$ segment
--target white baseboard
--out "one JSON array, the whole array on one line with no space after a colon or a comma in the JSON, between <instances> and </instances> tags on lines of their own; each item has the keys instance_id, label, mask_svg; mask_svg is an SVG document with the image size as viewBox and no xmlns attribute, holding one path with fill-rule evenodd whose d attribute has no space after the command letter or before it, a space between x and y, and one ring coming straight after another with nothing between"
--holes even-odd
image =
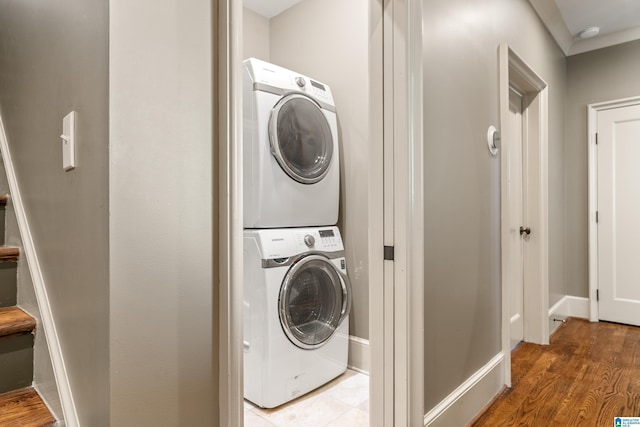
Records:
<instances>
[{"instance_id":1,"label":"white baseboard","mask_svg":"<svg viewBox=\"0 0 640 427\"><path fill-rule=\"evenodd\" d=\"M504 355L500 353L495 356L484 366L470 377L446 398L424 416L424 426L434 427L447 426L460 426L467 425L496 395L504 385Z\"/></svg>"},{"instance_id":2,"label":"white baseboard","mask_svg":"<svg viewBox=\"0 0 640 427\"><path fill-rule=\"evenodd\" d=\"M369 341L355 336L349 336L349 345L348 368L364 374L369 375L371 365L370 358L370 348Z\"/></svg>"},{"instance_id":3,"label":"white baseboard","mask_svg":"<svg viewBox=\"0 0 640 427\"><path fill-rule=\"evenodd\" d=\"M549 316L549 330L551 335L562 322L558 321L566 319L568 317L573 317L589 319L589 298L570 296L567 295L562 298L549 309L548 318Z\"/></svg>"},{"instance_id":4,"label":"white baseboard","mask_svg":"<svg viewBox=\"0 0 640 427\"><path fill-rule=\"evenodd\" d=\"M46 289L44 277L42 273L35 246L22 200L17 178L14 168L2 118L0 116L0 151L5 168L11 199L15 213L23 246L22 250L27 262L32 279L41 319L42 327L45 336L51 359L66 426L71 427L77 427L79 423L62 351Z\"/></svg>"}]
</instances>

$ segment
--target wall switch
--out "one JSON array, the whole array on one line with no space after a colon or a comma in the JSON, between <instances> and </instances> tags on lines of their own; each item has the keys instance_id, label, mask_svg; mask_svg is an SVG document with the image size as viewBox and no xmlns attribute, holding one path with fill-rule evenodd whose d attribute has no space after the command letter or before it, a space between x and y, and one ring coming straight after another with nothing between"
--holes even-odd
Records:
<instances>
[{"instance_id":1,"label":"wall switch","mask_svg":"<svg viewBox=\"0 0 640 427\"><path fill-rule=\"evenodd\" d=\"M73 111L63 118L63 131L61 136L63 144L63 167L65 171L69 171L75 168L76 164L75 155L75 121L76 115L75 111Z\"/></svg>"}]
</instances>

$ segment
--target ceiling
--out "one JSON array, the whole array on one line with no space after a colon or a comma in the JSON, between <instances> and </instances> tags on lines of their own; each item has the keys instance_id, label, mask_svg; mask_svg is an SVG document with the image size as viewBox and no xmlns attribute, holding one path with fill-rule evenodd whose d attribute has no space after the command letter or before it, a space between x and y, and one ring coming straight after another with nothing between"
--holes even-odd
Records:
<instances>
[{"instance_id":1,"label":"ceiling","mask_svg":"<svg viewBox=\"0 0 640 427\"><path fill-rule=\"evenodd\" d=\"M567 55L577 54L634 40L640 39L640 0L528 0L532 5L563 51ZM244 0L244 6L270 19L303 0ZM590 27L600 27L600 32L598 36L587 39L581 39L577 36L581 31Z\"/></svg>"},{"instance_id":2,"label":"ceiling","mask_svg":"<svg viewBox=\"0 0 640 427\"><path fill-rule=\"evenodd\" d=\"M244 6L253 11L269 19L279 14L289 8L303 0L243 0Z\"/></svg>"},{"instance_id":3,"label":"ceiling","mask_svg":"<svg viewBox=\"0 0 640 427\"><path fill-rule=\"evenodd\" d=\"M636 0L529 0L536 11L566 55L573 55L634 40L640 39L640 1ZM590 27L600 27L600 32L598 36L587 39L581 39L577 36L581 31Z\"/></svg>"}]
</instances>

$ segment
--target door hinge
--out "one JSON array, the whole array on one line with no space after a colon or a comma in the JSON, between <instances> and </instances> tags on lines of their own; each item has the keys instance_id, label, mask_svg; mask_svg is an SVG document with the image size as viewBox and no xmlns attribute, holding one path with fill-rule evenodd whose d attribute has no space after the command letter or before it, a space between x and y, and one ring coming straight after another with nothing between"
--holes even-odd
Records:
<instances>
[{"instance_id":1,"label":"door hinge","mask_svg":"<svg viewBox=\"0 0 640 427\"><path fill-rule=\"evenodd\" d=\"M600 222L599 221L599 213L600 212L596 211L595 216L596 223Z\"/></svg>"},{"instance_id":2,"label":"door hinge","mask_svg":"<svg viewBox=\"0 0 640 427\"><path fill-rule=\"evenodd\" d=\"M599 301L599 289L597 289L596 292L596 300Z\"/></svg>"},{"instance_id":3,"label":"door hinge","mask_svg":"<svg viewBox=\"0 0 640 427\"><path fill-rule=\"evenodd\" d=\"M596 133L595 136L595 144L598 145L598 133Z\"/></svg>"},{"instance_id":4,"label":"door hinge","mask_svg":"<svg viewBox=\"0 0 640 427\"><path fill-rule=\"evenodd\" d=\"M394 246L384 246L384 260L394 260Z\"/></svg>"}]
</instances>

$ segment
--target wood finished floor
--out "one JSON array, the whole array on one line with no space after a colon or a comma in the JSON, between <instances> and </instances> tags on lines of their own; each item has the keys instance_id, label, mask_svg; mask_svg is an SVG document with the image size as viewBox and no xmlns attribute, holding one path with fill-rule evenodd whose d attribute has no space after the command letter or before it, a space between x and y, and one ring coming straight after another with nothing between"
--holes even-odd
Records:
<instances>
[{"instance_id":1,"label":"wood finished floor","mask_svg":"<svg viewBox=\"0 0 640 427\"><path fill-rule=\"evenodd\" d=\"M55 420L42 400L35 390L31 388L27 388L5 393L0 395L0 426L5 427L49 427L54 425Z\"/></svg>"},{"instance_id":2,"label":"wood finished floor","mask_svg":"<svg viewBox=\"0 0 640 427\"><path fill-rule=\"evenodd\" d=\"M470 426L530 426L534 427L561 426L613 426L614 417L640 417L640 328L603 322L591 323L582 319L568 319L551 338L550 346L522 343L512 353L512 388L504 390L496 399Z\"/></svg>"}]
</instances>

